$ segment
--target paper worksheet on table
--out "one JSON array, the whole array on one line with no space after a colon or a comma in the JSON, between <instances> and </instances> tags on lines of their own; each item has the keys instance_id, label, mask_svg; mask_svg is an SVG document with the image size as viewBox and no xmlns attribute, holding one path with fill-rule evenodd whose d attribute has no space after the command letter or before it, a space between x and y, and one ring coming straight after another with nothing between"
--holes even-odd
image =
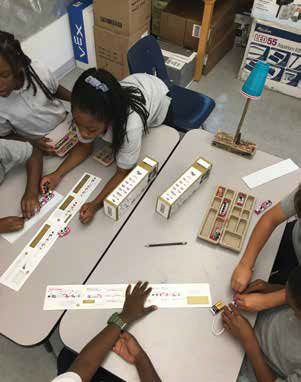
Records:
<instances>
[{"instance_id":1,"label":"paper worksheet on table","mask_svg":"<svg viewBox=\"0 0 301 382\"><path fill-rule=\"evenodd\" d=\"M122 308L124 303L127 284L106 284L102 285L66 285L48 286L46 292L44 306L44 310L64 310L93 309L118 309ZM162 308L198 308L211 307L211 297L209 284L153 284L151 292L146 302L147 305L156 305Z\"/></svg>"},{"instance_id":2,"label":"paper worksheet on table","mask_svg":"<svg viewBox=\"0 0 301 382\"><path fill-rule=\"evenodd\" d=\"M99 184L101 179L89 173L85 173L82 177L72 189L39 230L24 248L6 271L0 278L0 283L16 291L19 291L28 278L29 278L43 258L45 257L58 238L58 233L69 223Z\"/></svg>"}]
</instances>

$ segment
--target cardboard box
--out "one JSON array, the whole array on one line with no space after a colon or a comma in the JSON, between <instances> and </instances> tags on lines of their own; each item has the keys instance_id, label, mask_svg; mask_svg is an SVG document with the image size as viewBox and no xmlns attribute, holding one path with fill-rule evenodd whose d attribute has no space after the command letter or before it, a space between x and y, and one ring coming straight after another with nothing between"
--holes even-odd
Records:
<instances>
[{"instance_id":1,"label":"cardboard box","mask_svg":"<svg viewBox=\"0 0 301 382\"><path fill-rule=\"evenodd\" d=\"M115 221L119 220L140 195L144 192L148 185L154 178L158 171L158 162L150 157L145 157L109 195L104 199L104 213Z\"/></svg>"},{"instance_id":2,"label":"cardboard box","mask_svg":"<svg viewBox=\"0 0 301 382\"><path fill-rule=\"evenodd\" d=\"M172 43L194 50L197 50L201 31L201 25L204 8L203 2L192 0L180 1L182 0L172 0L162 13L161 17L160 34L161 38ZM225 32L232 26L235 15L235 0L217 0L214 9L210 31L208 39L207 48L209 49L215 46L223 36Z\"/></svg>"},{"instance_id":3,"label":"cardboard box","mask_svg":"<svg viewBox=\"0 0 301 382\"><path fill-rule=\"evenodd\" d=\"M94 9L95 25L107 30L124 35L129 36L141 30L141 28L145 26L145 24L150 23L151 11L151 0L94 0Z\"/></svg>"},{"instance_id":4,"label":"cardboard box","mask_svg":"<svg viewBox=\"0 0 301 382\"><path fill-rule=\"evenodd\" d=\"M201 157L199 157L170 187L161 195L158 197L156 207L156 212L166 218L170 218L183 203L197 190L202 182L207 179L210 174L212 168L212 164L207 160Z\"/></svg>"},{"instance_id":5,"label":"cardboard box","mask_svg":"<svg viewBox=\"0 0 301 382\"><path fill-rule=\"evenodd\" d=\"M242 80L246 80L258 60L267 62L270 66L268 77L266 83L266 87L294 97L301 98L301 41L300 30L261 20L254 20L252 26L248 43L240 70L239 77Z\"/></svg>"},{"instance_id":6,"label":"cardboard box","mask_svg":"<svg viewBox=\"0 0 301 382\"><path fill-rule=\"evenodd\" d=\"M250 31L252 22L252 19L249 13L236 13L235 18L235 46L240 47L244 47L244 49L247 45Z\"/></svg>"},{"instance_id":7,"label":"cardboard box","mask_svg":"<svg viewBox=\"0 0 301 382\"><path fill-rule=\"evenodd\" d=\"M171 0L152 0L152 12L151 16L152 20L151 30L152 34L157 35L155 36L160 36L160 26L161 14Z\"/></svg>"},{"instance_id":8,"label":"cardboard box","mask_svg":"<svg viewBox=\"0 0 301 382\"><path fill-rule=\"evenodd\" d=\"M149 24L146 24L141 30L130 36L123 36L96 26L94 27L95 39L95 43L97 67L108 70L110 72L119 80L124 79L129 73L127 58L128 49L132 46L141 38L145 36L149 33Z\"/></svg>"},{"instance_id":9,"label":"cardboard box","mask_svg":"<svg viewBox=\"0 0 301 382\"><path fill-rule=\"evenodd\" d=\"M68 13L71 33L74 55L76 61L76 65L80 68L85 69L96 66L95 46L94 39L93 27L94 25L93 8L92 0L84 0L71 3L68 7Z\"/></svg>"},{"instance_id":10,"label":"cardboard box","mask_svg":"<svg viewBox=\"0 0 301 382\"><path fill-rule=\"evenodd\" d=\"M210 50L206 55L204 59L204 63L203 74L205 75L209 73L213 68L226 54L226 53L232 49L234 44L235 38L235 27L233 24L232 27L224 36L220 41L216 47Z\"/></svg>"},{"instance_id":11,"label":"cardboard box","mask_svg":"<svg viewBox=\"0 0 301 382\"><path fill-rule=\"evenodd\" d=\"M255 0L252 11L252 17L256 18L269 21L287 26L301 30L301 0Z\"/></svg>"},{"instance_id":12,"label":"cardboard box","mask_svg":"<svg viewBox=\"0 0 301 382\"><path fill-rule=\"evenodd\" d=\"M180 86L185 87L189 85L193 79L195 69L196 59L196 52L163 41L159 41L159 43L164 59L168 75L172 83Z\"/></svg>"}]
</instances>

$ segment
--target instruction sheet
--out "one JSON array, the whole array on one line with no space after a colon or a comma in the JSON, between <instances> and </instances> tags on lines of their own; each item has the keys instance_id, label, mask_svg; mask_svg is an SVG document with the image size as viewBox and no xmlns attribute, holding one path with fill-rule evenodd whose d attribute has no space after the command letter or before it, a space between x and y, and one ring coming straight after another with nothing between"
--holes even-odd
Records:
<instances>
[{"instance_id":1,"label":"instruction sheet","mask_svg":"<svg viewBox=\"0 0 301 382\"><path fill-rule=\"evenodd\" d=\"M113 284L111 285L105 284L103 285L74 285L48 286L46 292L44 306L44 310L65 310L88 309L121 309L124 303L127 284ZM209 284L153 284L151 293L146 302L146 306L155 305L161 308L201 308L212 306L211 299L210 288Z\"/></svg>"},{"instance_id":2,"label":"instruction sheet","mask_svg":"<svg viewBox=\"0 0 301 382\"><path fill-rule=\"evenodd\" d=\"M86 172L51 215L25 247L6 271L0 278L0 283L16 291L19 291L28 278L29 278L41 261L47 254L58 238L58 233L67 226L100 182L101 179Z\"/></svg>"}]
</instances>

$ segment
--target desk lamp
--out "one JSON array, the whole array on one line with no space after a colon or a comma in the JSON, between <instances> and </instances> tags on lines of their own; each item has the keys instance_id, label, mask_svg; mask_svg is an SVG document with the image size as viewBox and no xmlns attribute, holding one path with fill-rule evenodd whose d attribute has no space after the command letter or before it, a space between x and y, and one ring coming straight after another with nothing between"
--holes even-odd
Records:
<instances>
[{"instance_id":1,"label":"desk lamp","mask_svg":"<svg viewBox=\"0 0 301 382\"><path fill-rule=\"evenodd\" d=\"M243 125L245 117L249 107L250 101L258 99L261 95L266 81L269 70L269 65L261 61L258 61L247 79L241 90L241 94L246 97L246 101L241 118L234 137L222 131L218 131L214 138L212 144L229 151L249 157L254 157L256 150L256 143L241 140L241 129Z\"/></svg>"}]
</instances>

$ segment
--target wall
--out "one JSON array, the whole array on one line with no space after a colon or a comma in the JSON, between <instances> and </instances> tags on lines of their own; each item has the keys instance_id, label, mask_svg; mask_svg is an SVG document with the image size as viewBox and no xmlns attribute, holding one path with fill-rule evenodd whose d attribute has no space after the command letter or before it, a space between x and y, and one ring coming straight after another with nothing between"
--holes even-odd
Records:
<instances>
[{"instance_id":1,"label":"wall","mask_svg":"<svg viewBox=\"0 0 301 382\"><path fill-rule=\"evenodd\" d=\"M75 67L73 51L68 16L64 15L54 22L32 36L22 42L22 47L25 53L34 60L38 60L43 62L49 66L49 67L56 75L60 79Z\"/></svg>"}]
</instances>

